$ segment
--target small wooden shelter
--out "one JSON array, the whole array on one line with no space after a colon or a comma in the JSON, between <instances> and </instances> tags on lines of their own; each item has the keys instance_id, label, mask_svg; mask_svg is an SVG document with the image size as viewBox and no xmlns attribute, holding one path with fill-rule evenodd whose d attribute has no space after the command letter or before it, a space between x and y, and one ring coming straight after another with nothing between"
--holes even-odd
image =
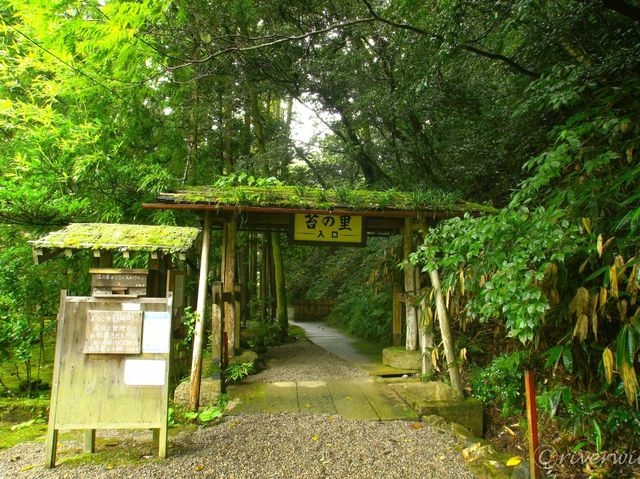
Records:
<instances>
[{"instance_id":1,"label":"small wooden shelter","mask_svg":"<svg viewBox=\"0 0 640 479\"><path fill-rule=\"evenodd\" d=\"M172 270L171 255L182 255L191 248L199 232L197 228L107 224L74 224L31 243L37 262L61 252L71 254L73 250L87 249L93 251L92 296L67 296L66 291L62 291L58 323L47 442L47 467L55 466L58 430L85 429L85 452L93 452L95 447L95 430L105 428L137 428L152 429L159 448L159 457L166 457L169 377L174 309L173 293L177 285ZM127 256L133 252L149 254L149 270L111 268L114 251Z\"/></svg>"}]
</instances>

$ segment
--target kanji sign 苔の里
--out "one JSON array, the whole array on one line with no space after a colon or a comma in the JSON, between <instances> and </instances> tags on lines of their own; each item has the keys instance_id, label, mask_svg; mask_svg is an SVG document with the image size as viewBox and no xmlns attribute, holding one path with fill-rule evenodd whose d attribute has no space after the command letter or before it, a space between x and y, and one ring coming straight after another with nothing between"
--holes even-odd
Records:
<instances>
[{"instance_id":1,"label":"kanji sign \u82d4\u306e\u91cc","mask_svg":"<svg viewBox=\"0 0 640 479\"><path fill-rule=\"evenodd\" d=\"M336 214L334 215L312 214L295 214L294 227L294 241L336 243L348 243L359 244L363 243L363 227L362 216L356 216Z\"/></svg>"}]
</instances>

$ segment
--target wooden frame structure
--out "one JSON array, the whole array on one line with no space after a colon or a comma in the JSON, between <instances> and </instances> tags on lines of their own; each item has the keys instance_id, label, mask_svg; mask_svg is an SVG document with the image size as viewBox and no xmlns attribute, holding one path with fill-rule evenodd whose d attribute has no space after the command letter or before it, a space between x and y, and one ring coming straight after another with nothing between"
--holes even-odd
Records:
<instances>
[{"instance_id":1,"label":"wooden frame structure","mask_svg":"<svg viewBox=\"0 0 640 479\"><path fill-rule=\"evenodd\" d=\"M85 452L94 452L96 428L151 429L161 458L166 457L169 383L172 354L172 337L175 324L174 318L181 313L185 301L180 291L175 305L173 291L184 290L184 273L173 271L172 254L183 258L199 234L198 228L109 224L72 224L31 243L36 263L63 253L69 256L73 250L89 250L93 251L92 296L67 296L66 290L62 292L59 312L48 432L46 466L55 467L58 431L66 429L81 429L85 431ZM148 270L111 268L115 251L128 258L131 253L149 253Z\"/></svg>"},{"instance_id":2,"label":"wooden frame structure","mask_svg":"<svg viewBox=\"0 0 640 479\"><path fill-rule=\"evenodd\" d=\"M293 235L295 215L350 216L361 216L364 236L386 236L399 234L403 236L403 260L414 250L414 233L442 219L462 216L467 212L477 215L492 208L470 203L461 203L438 208L416 200L410 193L357 191L344 195L357 200L350 204L333 191L279 185L273 189L244 186L212 187L190 187L174 193L160 193L156 202L143 204L143 208L190 211L203 217L205 237L210 237L209 230L215 228L223 231L221 281L215 290L212 311L213 361L221 365L223 350L232 356L239 343L240 326L239 307L234 295L237 289L236 266L237 231L281 232ZM407 350L417 350L421 342L424 350L427 339L419 333L417 299L420 289L420 273L415 266L406 266L404 272L405 346ZM192 371L197 371L191 378L190 408L196 411L199 405L199 386L202 354L198 346L194 350ZM393 329L394 345L402 340L400 295L394 293ZM208 294L206 275L200 274L198 305L206 303L207 297L201 298L201 293ZM202 344L203 319L196 327L194 344ZM211 246L203 242L202 250L203 266ZM349 246L343 243L327 243L331 245Z\"/></svg>"}]
</instances>

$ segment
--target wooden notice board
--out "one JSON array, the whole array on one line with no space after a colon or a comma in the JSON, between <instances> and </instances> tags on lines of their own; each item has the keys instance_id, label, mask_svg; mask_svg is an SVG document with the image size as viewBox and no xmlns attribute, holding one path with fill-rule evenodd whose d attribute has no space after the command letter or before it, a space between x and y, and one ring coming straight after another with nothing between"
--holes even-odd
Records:
<instances>
[{"instance_id":1,"label":"wooden notice board","mask_svg":"<svg viewBox=\"0 0 640 479\"><path fill-rule=\"evenodd\" d=\"M47 445L47 465L52 468L55 464L58 430L85 429L85 451L93 452L96 429L128 429L133 428L152 429L159 440L159 456L166 457L171 330L172 297L162 298L136 298L70 297L63 290L59 313Z\"/></svg>"}]
</instances>

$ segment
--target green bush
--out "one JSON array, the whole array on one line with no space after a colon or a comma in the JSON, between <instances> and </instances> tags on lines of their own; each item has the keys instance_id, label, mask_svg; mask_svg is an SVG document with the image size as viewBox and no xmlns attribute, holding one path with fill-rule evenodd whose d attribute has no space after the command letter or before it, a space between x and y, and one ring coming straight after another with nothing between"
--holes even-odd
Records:
<instances>
[{"instance_id":1,"label":"green bush","mask_svg":"<svg viewBox=\"0 0 640 479\"><path fill-rule=\"evenodd\" d=\"M529 354L526 350L498 356L485 367L473 369L471 379L473 390L473 395L483 401L484 405L495 407L501 410L501 415L505 417L519 413L523 407L523 366L529 358Z\"/></svg>"}]
</instances>

